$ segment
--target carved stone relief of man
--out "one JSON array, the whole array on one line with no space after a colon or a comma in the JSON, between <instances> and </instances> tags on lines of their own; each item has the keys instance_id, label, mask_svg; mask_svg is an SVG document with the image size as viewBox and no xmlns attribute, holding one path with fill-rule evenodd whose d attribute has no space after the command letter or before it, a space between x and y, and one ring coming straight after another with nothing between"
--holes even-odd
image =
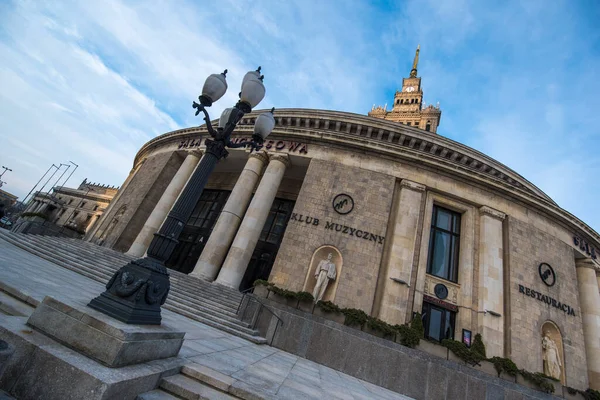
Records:
<instances>
[{"instance_id":1,"label":"carved stone relief of man","mask_svg":"<svg viewBox=\"0 0 600 400\"><path fill-rule=\"evenodd\" d=\"M330 281L334 281L336 279L337 273L335 265L331 260L332 258L332 253L329 253L326 259L321 260L315 270L315 277L317 281L314 288L313 293L314 301L315 303L321 300Z\"/></svg>"},{"instance_id":2,"label":"carved stone relief of man","mask_svg":"<svg viewBox=\"0 0 600 400\"><path fill-rule=\"evenodd\" d=\"M549 336L548 332L544 332L544 335L542 341L543 352L544 370L544 374L559 380L561 376L561 370L562 364L561 362L558 348L555 342Z\"/></svg>"}]
</instances>

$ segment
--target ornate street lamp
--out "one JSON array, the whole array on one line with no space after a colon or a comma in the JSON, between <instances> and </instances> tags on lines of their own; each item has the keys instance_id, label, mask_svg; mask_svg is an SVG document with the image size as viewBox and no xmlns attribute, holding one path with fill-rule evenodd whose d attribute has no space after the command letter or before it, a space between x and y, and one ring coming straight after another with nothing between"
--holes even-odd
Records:
<instances>
[{"instance_id":1,"label":"ornate street lamp","mask_svg":"<svg viewBox=\"0 0 600 400\"><path fill-rule=\"evenodd\" d=\"M206 150L204 155L175 204L149 246L146 257L132 261L117 271L105 286L107 290L90 302L89 306L126 323L139 324L161 324L160 307L166 300L170 288L169 275L164 263L169 259L178 242L178 238L200 198L210 175L219 160L228 156L227 148L251 147L252 151L260 149L264 140L273 130L275 123L272 110L259 116L256 121L251 141L234 144L230 139L232 132L245 114L250 112L264 98L265 90L259 68L255 71L250 71L244 76L240 94L240 99L236 105L223 111L217 129L213 129L207 109L224 95L227 89L226 75L227 70L220 74L212 74L205 81L199 101L192 103L197 115L202 111L209 135L214 139L205 139Z\"/></svg>"}]
</instances>

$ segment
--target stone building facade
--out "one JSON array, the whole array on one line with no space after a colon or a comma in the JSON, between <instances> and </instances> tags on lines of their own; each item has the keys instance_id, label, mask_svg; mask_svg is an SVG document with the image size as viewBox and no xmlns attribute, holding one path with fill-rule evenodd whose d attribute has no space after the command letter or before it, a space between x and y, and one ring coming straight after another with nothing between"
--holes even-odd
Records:
<instances>
[{"instance_id":1,"label":"stone building facade","mask_svg":"<svg viewBox=\"0 0 600 400\"><path fill-rule=\"evenodd\" d=\"M395 325L409 322L417 312L423 314L427 336L436 341L448 336L463 341L481 332L490 356L507 356L526 370L544 372L544 348L550 339L556 344L561 358L560 381L578 389L600 388L600 274L600 235L583 222L559 207L552 199L520 175L482 153L430 131L382 119L334 111L295 109L276 110L276 127L260 152L231 148L229 157L217 165L195 210L179 238L179 244L167 266L222 285L244 289L257 279L267 279L285 289L314 291L317 268L325 258L336 264L337 278L327 286L323 298L343 307L355 307ZM146 143L136 155L130 174L98 222L86 235L88 240L141 257L201 159L207 132L203 126L166 133ZM245 116L234 133L234 141L249 140L258 111Z\"/></svg>"},{"instance_id":2,"label":"stone building facade","mask_svg":"<svg viewBox=\"0 0 600 400\"><path fill-rule=\"evenodd\" d=\"M59 187L54 187L52 193L36 192L27 206L23 213L41 215L54 227L68 227L75 230L79 233L84 234L91 230L98 221L119 189L118 187L89 182L85 179L77 188Z\"/></svg>"}]
</instances>

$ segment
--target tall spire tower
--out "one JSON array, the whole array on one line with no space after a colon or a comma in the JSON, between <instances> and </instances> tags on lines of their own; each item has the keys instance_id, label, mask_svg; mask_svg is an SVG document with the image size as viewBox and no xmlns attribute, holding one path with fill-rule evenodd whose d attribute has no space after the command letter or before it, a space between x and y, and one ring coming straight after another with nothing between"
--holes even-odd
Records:
<instances>
[{"instance_id":1,"label":"tall spire tower","mask_svg":"<svg viewBox=\"0 0 600 400\"><path fill-rule=\"evenodd\" d=\"M410 73L410 78L416 78L417 76L417 67L419 59L420 45L418 45L416 51L416 52L413 63L412 69Z\"/></svg>"},{"instance_id":2,"label":"tall spire tower","mask_svg":"<svg viewBox=\"0 0 600 400\"><path fill-rule=\"evenodd\" d=\"M419 60L420 46L418 44L409 77L402 79L402 89L395 92L393 108L388 111L386 107L374 106L368 114L370 116L397 122L435 133L439 124L441 116L441 112L440 107L431 105L427 106L423 103L423 93L421 85L421 78L417 76L417 69Z\"/></svg>"}]
</instances>

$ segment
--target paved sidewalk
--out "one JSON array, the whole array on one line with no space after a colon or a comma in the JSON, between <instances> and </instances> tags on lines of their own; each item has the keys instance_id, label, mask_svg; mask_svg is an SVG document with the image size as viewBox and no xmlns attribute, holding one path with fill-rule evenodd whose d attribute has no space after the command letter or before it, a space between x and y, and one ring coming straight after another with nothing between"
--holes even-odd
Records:
<instances>
[{"instance_id":1,"label":"paved sidewalk","mask_svg":"<svg viewBox=\"0 0 600 400\"><path fill-rule=\"evenodd\" d=\"M162 314L164 323L186 332L185 341L179 356L185 358L191 363L200 364L230 376L254 392L259 392L267 399L339 399L356 400L379 399L392 400L409 398L404 396L288 353L266 345L258 345L163 309ZM40 258L0 239L0 283L15 288L40 302L46 295L71 300L88 301L102 292L105 288L99 283Z\"/></svg>"}]
</instances>

